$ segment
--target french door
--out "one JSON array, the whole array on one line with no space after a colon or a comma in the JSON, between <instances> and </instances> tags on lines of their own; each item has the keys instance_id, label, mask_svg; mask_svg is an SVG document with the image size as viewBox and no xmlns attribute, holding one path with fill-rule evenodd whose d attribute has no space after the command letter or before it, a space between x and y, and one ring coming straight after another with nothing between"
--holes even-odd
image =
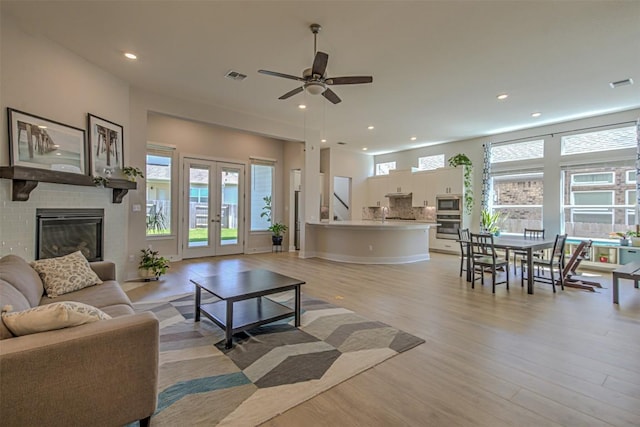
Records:
<instances>
[{"instance_id":1,"label":"french door","mask_svg":"<svg viewBox=\"0 0 640 427\"><path fill-rule=\"evenodd\" d=\"M183 241L183 258L190 258L244 253L244 165L193 158L184 158L183 163L183 217L182 221Z\"/></svg>"}]
</instances>

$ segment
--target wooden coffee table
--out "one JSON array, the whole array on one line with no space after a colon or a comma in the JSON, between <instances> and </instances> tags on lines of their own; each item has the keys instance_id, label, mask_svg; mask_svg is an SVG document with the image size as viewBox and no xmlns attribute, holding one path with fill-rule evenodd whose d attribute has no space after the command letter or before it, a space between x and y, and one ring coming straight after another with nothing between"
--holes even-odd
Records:
<instances>
[{"instance_id":1,"label":"wooden coffee table","mask_svg":"<svg viewBox=\"0 0 640 427\"><path fill-rule=\"evenodd\" d=\"M295 315L295 327L300 326L300 286L306 282L267 270L260 269L236 273L212 276L189 280L196 285L195 300L195 322L199 321L201 313L225 331L226 341L225 348L232 348L232 334ZM264 297L264 296L289 290L295 290L295 310ZM221 300L208 304L201 304L201 293L202 289Z\"/></svg>"}]
</instances>

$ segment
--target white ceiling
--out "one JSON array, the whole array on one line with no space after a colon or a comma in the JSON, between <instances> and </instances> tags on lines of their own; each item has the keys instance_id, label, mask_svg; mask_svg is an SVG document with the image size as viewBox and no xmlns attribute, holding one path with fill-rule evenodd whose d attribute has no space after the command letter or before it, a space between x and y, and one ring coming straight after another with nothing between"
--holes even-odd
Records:
<instances>
[{"instance_id":1,"label":"white ceiling","mask_svg":"<svg viewBox=\"0 0 640 427\"><path fill-rule=\"evenodd\" d=\"M342 140L351 149L369 148L369 153L393 151L429 144L469 138L640 107L640 1L136 1L26 1L2 0L2 14L9 14L26 31L46 36L136 87L240 111L299 126L305 124L320 129L330 145ZM318 37L318 49L329 53L328 76L373 75L373 84L332 87L344 102L334 105L320 97L302 93L284 101L276 98L297 86L297 82L258 74L260 68L299 76L313 61L313 36L308 26L315 21L324 27ZM230 69L249 75L242 83L223 77ZM607 83L633 77L635 85L611 89ZM134 51L140 58L135 63L122 58L123 51ZM510 95L506 101L497 101L496 96L504 91ZM309 107L305 113L296 107L304 101ZM538 119L530 116L536 110L543 113Z\"/></svg>"}]
</instances>

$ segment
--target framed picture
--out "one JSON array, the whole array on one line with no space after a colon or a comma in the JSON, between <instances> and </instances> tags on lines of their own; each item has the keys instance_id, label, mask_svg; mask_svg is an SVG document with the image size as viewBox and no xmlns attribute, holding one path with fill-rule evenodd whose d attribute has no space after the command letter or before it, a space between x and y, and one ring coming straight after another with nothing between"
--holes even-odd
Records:
<instances>
[{"instance_id":1,"label":"framed picture","mask_svg":"<svg viewBox=\"0 0 640 427\"><path fill-rule=\"evenodd\" d=\"M124 165L123 154L123 127L117 124L102 118L89 114L88 118L91 173L94 176L98 176L106 178L122 176L122 169Z\"/></svg>"},{"instance_id":2,"label":"framed picture","mask_svg":"<svg viewBox=\"0 0 640 427\"><path fill-rule=\"evenodd\" d=\"M16 110L8 108L9 137L10 147L10 161L12 166L21 166L87 175L86 139L84 130L70 126L54 121Z\"/></svg>"}]
</instances>

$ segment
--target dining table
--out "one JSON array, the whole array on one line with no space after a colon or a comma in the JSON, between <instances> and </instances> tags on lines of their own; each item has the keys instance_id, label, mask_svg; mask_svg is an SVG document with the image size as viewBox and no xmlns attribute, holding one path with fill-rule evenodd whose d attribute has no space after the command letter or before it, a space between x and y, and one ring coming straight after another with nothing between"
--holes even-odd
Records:
<instances>
[{"instance_id":1,"label":"dining table","mask_svg":"<svg viewBox=\"0 0 640 427\"><path fill-rule=\"evenodd\" d=\"M493 239L494 248L504 250L506 259L509 260L509 250L517 250L526 252L527 272L527 294L534 294L533 277L533 252L551 248L555 245L555 238L527 238L523 236L512 236L506 235L504 236L495 236ZM472 256L468 256L466 262L466 278L467 282L472 282ZM467 253L471 254L471 241L464 241L467 245Z\"/></svg>"}]
</instances>

